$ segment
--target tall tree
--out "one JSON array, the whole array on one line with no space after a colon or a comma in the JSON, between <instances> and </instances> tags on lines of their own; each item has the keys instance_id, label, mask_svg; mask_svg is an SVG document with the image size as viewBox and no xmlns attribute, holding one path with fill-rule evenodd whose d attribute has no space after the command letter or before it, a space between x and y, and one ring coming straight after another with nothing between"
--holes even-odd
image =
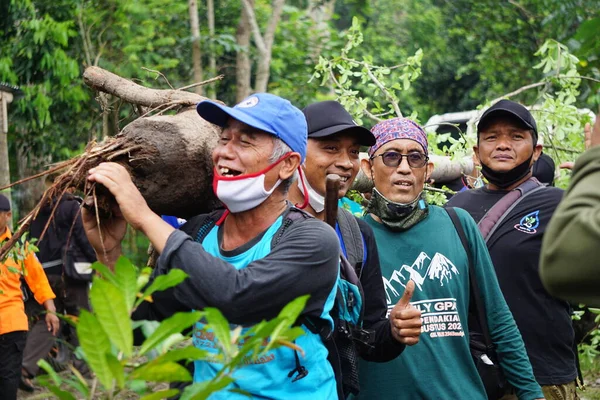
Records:
<instances>
[{"instance_id":1,"label":"tall tree","mask_svg":"<svg viewBox=\"0 0 600 400\"><path fill-rule=\"evenodd\" d=\"M216 56L214 47L215 33L215 25L214 4L214 0L207 0L207 15L209 34L209 72L210 78L216 76ZM209 98L216 99L216 83L212 83L207 89L208 95Z\"/></svg>"},{"instance_id":2,"label":"tall tree","mask_svg":"<svg viewBox=\"0 0 600 400\"><path fill-rule=\"evenodd\" d=\"M259 54L257 65L255 84L255 92L266 92L269 80L273 41L275 36L276 29L282 14L285 0L273 0L272 5L272 12L263 36L262 34L252 5L250 0L242 0L243 7L247 14L252 32L254 42Z\"/></svg>"},{"instance_id":3,"label":"tall tree","mask_svg":"<svg viewBox=\"0 0 600 400\"><path fill-rule=\"evenodd\" d=\"M201 51L199 20L197 0L188 0L192 38L192 53L194 77L194 81L197 83L203 81L202 56ZM203 86L196 86L195 90L197 94L202 95L204 94Z\"/></svg>"},{"instance_id":4,"label":"tall tree","mask_svg":"<svg viewBox=\"0 0 600 400\"><path fill-rule=\"evenodd\" d=\"M241 14L236 33L236 39L238 47L236 58L236 102L239 102L248 96L251 92L251 71L250 48L251 29L250 22L250 18L246 7L242 7ZM254 0L249 0L252 9L254 5Z\"/></svg>"}]
</instances>

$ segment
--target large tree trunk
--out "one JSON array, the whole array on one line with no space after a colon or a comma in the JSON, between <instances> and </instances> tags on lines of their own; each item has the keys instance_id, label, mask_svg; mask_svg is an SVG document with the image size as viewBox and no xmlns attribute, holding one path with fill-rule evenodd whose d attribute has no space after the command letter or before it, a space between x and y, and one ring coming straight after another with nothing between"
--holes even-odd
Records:
<instances>
[{"instance_id":1,"label":"large tree trunk","mask_svg":"<svg viewBox=\"0 0 600 400\"><path fill-rule=\"evenodd\" d=\"M197 0L188 0L189 8L192 42L192 52L194 76L194 82L198 83L203 81L203 75L201 54L199 21ZM203 95L203 86L195 86L196 94Z\"/></svg>"},{"instance_id":2,"label":"large tree trunk","mask_svg":"<svg viewBox=\"0 0 600 400\"><path fill-rule=\"evenodd\" d=\"M214 209L219 204L212 190L212 166L211 153L217 141L221 128L207 122L200 117L195 110L195 105L206 98L192 93L174 90L156 90L143 87L100 68L91 66L84 73L84 81L90 86L131 103L155 109L182 106L177 115L163 115L139 118L126 126L113 140L118 145L107 155L113 155L117 152L124 153L113 160L129 166L134 182L152 209L159 214L173 215L185 218Z\"/></svg>"},{"instance_id":3,"label":"large tree trunk","mask_svg":"<svg viewBox=\"0 0 600 400\"><path fill-rule=\"evenodd\" d=\"M242 6L241 14L236 34L236 40L239 47L236 57L236 102L240 102L251 94L251 73L250 50L250 44L251 30L249 17L245 7ZM251 3L253 6L253 0L249 0Z\"/></svg>"},{"instance_id":4,"label":"large tree trunk","mask_svg":"<svg viewBox=\"0 0 600 400\"><path fill-rule=\"evenodd\" d=\"M174 116L168 115L140 118L127 125L119 136L124 138L129 142L122 147L141 145L146 158L135 160L137 154L132 151L130 162L132 178L153 211L159 214L173 215L184 218L213 210L219 203L212 190L213 166L211 156L212 151L217 142L220 128L208 123L199 116L194 107L190 107Z\"/></svg>"}]
</instances>

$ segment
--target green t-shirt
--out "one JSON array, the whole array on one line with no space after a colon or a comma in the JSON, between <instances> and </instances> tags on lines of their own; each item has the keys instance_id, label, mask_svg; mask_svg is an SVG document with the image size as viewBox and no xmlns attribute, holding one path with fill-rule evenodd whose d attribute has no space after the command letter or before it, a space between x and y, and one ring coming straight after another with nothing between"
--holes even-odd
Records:
<instances>
[{"instance_id":1,"label":"green t-shirt","mask_svg":"<svg viewBox=\"0 0 600 400\"><path fill-rule=\"evenodd\" d=\"M406 232L393 232L375 221L369 215L364 218L373 229L377 244L389 312L402 296L406 284L411 278L416 285L411 303L422 311L423 324L419 344L409 347L397 358L387 363L360 362L360 399L486 399L485 390L476 370L469 349L468 336L469 282L468 259L455 228L447 213L441 207L429 206L429 216ZM476 273L486 308L491 337L497 347L502 366L509 381L516 389L521 399L533 399L543 397L540 389L534 379L521 337L500 291L489 255L475 223L463 209L456 209L468 238L476 267Z\"/></svg>"}]
</instances>

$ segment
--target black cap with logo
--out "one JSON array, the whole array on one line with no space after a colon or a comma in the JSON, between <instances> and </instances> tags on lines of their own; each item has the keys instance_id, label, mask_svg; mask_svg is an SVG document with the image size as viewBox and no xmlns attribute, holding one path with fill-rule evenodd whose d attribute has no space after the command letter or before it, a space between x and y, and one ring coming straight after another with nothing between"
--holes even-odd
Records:
<instances>
[{"instance_id":1,"label":"black cap with logo","mask_svg":"<svg viewBox=\"0 0 600 400\"><path fill-rule=\"evenodd\" d=\"M487 126L488 123L494 118L504 115L516 120L524 127L533 131L534 140L537 142L538 134L536 121L535 120L527 108L520 104L509 100L500 100L485 111L478 122L477 129L478 133Z\"/></svg>"},{"instance_id":2,"label":"black cap with logo","mask_svg":"<svg viewBox=\"0 0 600 400\"><path fill-rule=\"evenodd\" d=\"M313 103L302 110L307 121L308 127L308 138L322 138L340 133L346 133L356 135L359 139L360 146L370 146L374 145L376 141L375 137L370 130L356 124L349 113L345 110L341 104L335 101L322 101L324 102Z\"/></svg>"}]
</instances>

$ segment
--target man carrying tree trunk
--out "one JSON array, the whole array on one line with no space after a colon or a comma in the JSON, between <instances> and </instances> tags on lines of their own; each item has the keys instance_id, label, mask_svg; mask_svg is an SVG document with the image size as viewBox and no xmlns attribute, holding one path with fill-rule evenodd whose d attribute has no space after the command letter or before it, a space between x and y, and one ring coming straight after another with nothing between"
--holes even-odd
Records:
<instances>
[{"instance_id":1,"label":"man carrying tree trunk","mask_svg":"<svg viewBox=\"0 0 600 400\"><path fill-rule=\"evenodd\" d=\"M398 356L404 349L404 345L413 345L418 342L421 329L421 312L409 304L410 294L408 290L404 303L399 305L397 312L387 317L387 307L379 263L379 258L373 232L366 222L356 217L340 206L335 229L344 254L356 271L361 283L364 295L363 303L364 307L363 328L371 332L371 346L359 345L357 349L361 357L369 361L386 362ZM303 111L308 123L308 139L306 160L302 167L306 180L306 190L300 182L291 187L289 195L292 202L301 202L304 197L304 192L308 191L309 204L305 210L318 219L325 220L325 178L330 174L338 175L341 179L340 189L336 196L336 200L344 197L351 186L360 168L359 152L361 146L371 146L375 144L375 138L369 130L356 124L349 113L337 101L325 101L308 105ZM400 329L392 329L393 325Z\"/></svg>"},{"instance_id":2,"label":"man carrying tree trunk","mask_svg":"<svg viewBox=\"0 0 600 400\"><path fill-rule=\"evenodd\" d=\"M447 213L442 208L426 204L423 186L432 173L433 164L429 162L427 136L420 126L408 119L396 118L378 123L372 130L377 141L369 150L369 159L362 160L363 172L374 180L374 187L365 219L373 230L379 252L381 268L389 313L398 312L396 303L411 280L416 284L411 303L423 312L423 324L419 344L405 349L401 356L383 365L361 361L360 368L361 399L487 399L486 391L470 352L468 315L472 283L478 284L480 297L485 307L485 319L502 368L508 381L516 387L519 398L529 400L543 397L541 390L535 381L520 335L499 288L487 250L474 222L464 210ZM472 269L475 281L468 278Z\"/></svg>"},{"instance_id":3,"label":"man carrying tree trunk","mask_svg":"<svg viewBox=\"0 0 600 400\"><path fill-rule=\"evenodd\" d=\"M58 332L59 322L53 300L55 296L40 263L33 252L24 254L25 259L21 263L10 257L4 261L0 261L0 398L8 400L15 400L21 376L21 366L28 328L28 323L24 308L24 302L21 277L23 277L34 296L36 301L46 309L45 322L45 328L55 336ZM11 219L11 207L8 198L0 193L0 246L12 237L8 224ZM27 251L26 247L23 251Z\"/></svg>"},{"instance_id":4,"label":"man carrying tree trunk","mask_svg":"<svg viewBox=\"0 0 600 400\"><path fill-rule=\"evenodd\" d=\"M198 103L197 111L204 119L224 128L212 156L214 167L213 189L228 210L192 218L178 231L150 210L124 167L113 163L104 163L89 171L88 180L103 185L115 196L114 218L100 220L103 241L95 217L88 209L83 215L85 229L100 261L112 267L121 253L121 243L128 223L145 234L159 253L155 275L164 274L173 268L180 268L190 276L180 285L140 307L138 314L145 314L143 319L163 319L176 311L217 307L231 323L247 327L276 316L286 304L299 296L309 294L310 298L301 318L306 334L295 341L305 352L304 358L291 348L283 347L269 352L259 361L248 360L248 365L233 374L235 381L228 389L240 389L255 397L278 399L331 399L337 397L336 383L323 340L319 334L320 329L332 329L333 322L329 314L332 306L339 267L339 245L335 232L325 224L296 209L287 202L287 192L306 153L307 128L303 114L287 100L268 94L255 94L232 108L209 101ZM221 368L221 364L196 361L194 365L194 382L212 379ZM194 346L213 352L219 345L200 331L204 323L197 322ZM212 394L211 399L247 399L244 395L232 392Z\"/></svg>"},{"instance_id":5,"label":"man carrying tree trunk","mask_svg":"<svg viewBox=\"0 0 600 400\"><path fill-rule=\"evenodd\" d=\"M484 112L477 125L478 139L474 150L480 160L483 175L489 183L484 187L460 193L452 198L446 205L465 209L478 224L482 232L492 259L501 289L522 335L536 379L548 399L577 399L576 387L577 369L574 348L574 335L569 304L550 295L543 286L539 274L539 266L542 241L548 223L563 195L562 189L545 186L532 176L532 166L540 156L543 146L537 142L538 133L535 119L523 105L507 100L501 100Z\"/></svg>"}]
</instances>

